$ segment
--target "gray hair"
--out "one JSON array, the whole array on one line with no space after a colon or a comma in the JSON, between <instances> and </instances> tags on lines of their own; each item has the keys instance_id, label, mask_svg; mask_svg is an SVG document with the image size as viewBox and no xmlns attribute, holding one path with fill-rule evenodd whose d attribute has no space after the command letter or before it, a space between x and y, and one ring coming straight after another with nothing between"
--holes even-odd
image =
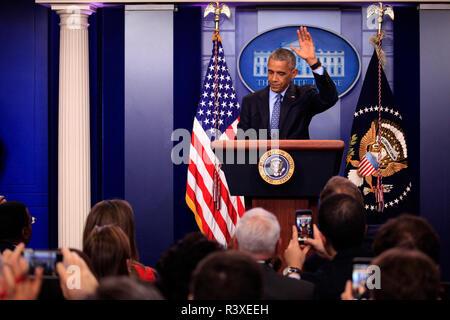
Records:
<instances>
[{"instance_id":1,"label":"gray hair","mask_svg":"<svg viewBox=\"0 0 450 320\"><path fill-rule=\"evenodd\" d=\"M272 52L270 56L269 55L269 60L271 59L279 61L287 61L290 67L293 69L297 66L297 61L296 57L292 51L284 48L279 48Z\"/></svg>"},{"instance_id":2,"label":"gray hair","mask_svg":"<svg viewBox=\"0 0 450 320\"><path fill-rule=\"evenodd\" d=\"M280 236L280 225L275 215L262 208L255 208L246 212L240 220L239 220L236 231L236 238L240 250L256 254L264 253L269 254L275 253L275 249Z\"/></svg>"}]
</instances>

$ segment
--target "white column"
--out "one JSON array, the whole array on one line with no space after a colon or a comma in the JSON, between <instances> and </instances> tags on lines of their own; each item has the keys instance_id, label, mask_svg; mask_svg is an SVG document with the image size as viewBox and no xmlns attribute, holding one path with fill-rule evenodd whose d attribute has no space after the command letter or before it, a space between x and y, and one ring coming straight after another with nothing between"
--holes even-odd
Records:
<instances>
[{"instance_id":1,"label":"white column","mask_svg":"<svg viewBox=\"0 0 450 320\"><path fill-rule=\"evenodd\" d=\"M58 247L82 248L82 234L86 217L91 207L90 198L90 142L89 109L89 63L88 40L88 16L96 10L90 5L52 5L52 9L60 15L60 60L59 83L59 115L58 158Z\"/></svg>"}]
</instances>

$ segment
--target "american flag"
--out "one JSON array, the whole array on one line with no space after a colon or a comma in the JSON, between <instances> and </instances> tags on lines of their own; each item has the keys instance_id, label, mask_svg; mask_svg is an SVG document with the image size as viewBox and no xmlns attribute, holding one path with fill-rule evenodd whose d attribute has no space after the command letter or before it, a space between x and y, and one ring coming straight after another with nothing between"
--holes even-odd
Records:
<instances>
[{"instance_id":1,"label":"american flag","mask_svg":"<svg viewBox=\"0 0 450 320\"><path fill-rule=\"evenodd\" d=\"M224 245L229 242L234 233L237 222L245 210L243 197L231 196L229 192L225 176L218 166L219 162L211 148L211 143L214 139L227 140L233 140L236 134L240 111L240 108L226 62L220 37L217 35L213 41L213 50L206 74L196 115L194 120L189 159L186 198L187 204L193 212L197 223L200 229L208 238L213 239ZM214 182L217 171L217 184L220 196L220 205L215 205L214 200Z\"/></svg>"},{"instance_id":2,"label":"american flag","mask_svg":"<svg viewBox=\"0 0 450 320\"><path fill-rule=\"evenodd\" d=\"M370 152L367 152L362 159L358 167L359 174L362 176L369 176L373 174L378 168L377 160L375 158Z\"/></svg>"}]
</instances>

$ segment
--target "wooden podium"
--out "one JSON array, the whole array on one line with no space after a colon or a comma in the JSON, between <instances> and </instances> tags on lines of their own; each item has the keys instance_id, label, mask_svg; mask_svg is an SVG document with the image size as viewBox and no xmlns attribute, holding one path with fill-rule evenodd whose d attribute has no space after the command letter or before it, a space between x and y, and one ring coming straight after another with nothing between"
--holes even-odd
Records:
<instances>
[{"instance_id":1,"label":"wooden podium","mask_svg":"<svg viewBox=\"0 0 450 320\"><path fill-rule=\"evenodd\" d=\"M282 244L284 248L288 245L292 232L292 226L295 222L294 215L297 209L311 209L314 214L313 221L317 224L317 211L318 199L320 192L329 178L338 174L345 144L340 140L229 140L227 141L213 141L212 147L222 165L231 195L244 196L247 210L256 207L262 207L276 215L280 224ZM295 166L294 171L290 179L283 184L275 185L266 182L260 175L258 166L259 160L270 149L279 149L285 151L293 158Z\"/></svg>"}]
</instances>

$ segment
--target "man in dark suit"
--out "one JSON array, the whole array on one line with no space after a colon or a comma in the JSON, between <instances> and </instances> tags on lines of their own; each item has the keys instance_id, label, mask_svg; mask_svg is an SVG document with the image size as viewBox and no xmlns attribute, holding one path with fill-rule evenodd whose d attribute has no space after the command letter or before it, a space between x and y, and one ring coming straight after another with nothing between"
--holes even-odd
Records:
<instances>
[{"instance_id":1,"label":"man in dark suit","mask_svg":"<svg viewBox=\"0 0 450 320\"><path fill-rule=\"evenodd\" d=\"M276 217L271 213L261 208L255 208L246 212L240 220L237 226L234 241L234 247L243 252L251 256L260 265L263 276L263 299L272 300L312 300L314 297L314 285L309 282L285 277L275 271L269 261L281 252L280 226Z\"/></svg>"},{"instance_id":2,"label":"man in dark suit","mask_svg":"<svg viewBox=\"0 0 450 320\"><path fill-rule=\"evenodd\" d=\"M320 205L318 214L319 230L314 224L314 238L305 240L306 246L302 247L298 242L296 226L292 226L292 237L284 254L286 264L291 267L298 270L303 270L306 254L312 246L319 256L326 258L327 262L323 263L315 272L299 272L298 276L302 279L316 284L317 297L321 300L339 300L345 288L346 281L352 279L353 259L356 257L366 257L367 253L362 246L366 229L366 218L364 208L362 204L352 196L345 194L335 194L326 198Z\"/></svg>"},{"instance_id":3,"label":"man in dark suit","mask_svg":"<svg viewBox=\"0 0 450 320\"><path fill-rule=\"evenodd\" d=\"M295 55L289 50L283 48L275 50L269 57L267 66L269 86L261 90L248 95L243 98L238 129L245 131L252 129L256 130L257 138L262 139L309 139L309 125L313 116L326 110L333 106L338 101L338 94L334 83L316 57L312 37L304 26L297 31L300 49L290 47L297 55L306 61L311 68L319 91L312 85L297 86L291 80L296 77L298 71L295 67L297 62ZM243 138L242 131L238 133L237 139ZM265 131L260 132L261 128Z\"/></svg>"}]
</instances>

